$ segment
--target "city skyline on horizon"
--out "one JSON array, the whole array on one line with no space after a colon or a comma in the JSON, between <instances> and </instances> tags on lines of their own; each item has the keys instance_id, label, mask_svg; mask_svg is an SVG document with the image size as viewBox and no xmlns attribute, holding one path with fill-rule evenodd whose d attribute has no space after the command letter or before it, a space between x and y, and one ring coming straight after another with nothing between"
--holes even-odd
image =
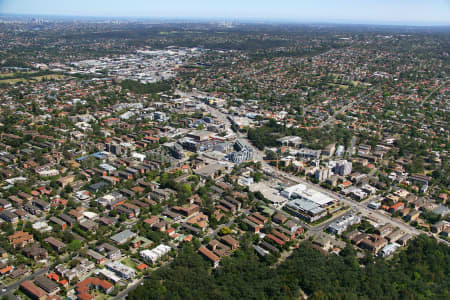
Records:
<instances>
[{"instance_id":1,"label":"city skyline on horizon","mask_svg":"<svg viewBox=\"0 0 450 300\"><path fill-rule=\"evenodd\" d=\"M352 3L348 0L338 2L330 0L324 0L319 4L308 0L301 3L289 0L281 0L277 4L267 1L248 1L244 4L232 0L227 3L212 3L202 0L193 1L189 3L178 0L172 0L171 5L151 3L141 0L129 0L126 5L115 1L98 0L93 3L86 0L64 3L53 0L42 0L38 2L30 0L0 0L0 13L12 15L77 17L124 18L182 20L214 20L307 23L367 24L372 25L415 25L419 26L442 25L450 25L450 0L432 0L425 4L421 1L415 0L402 0L392 3L387 0L375 1L370 0L365 3Z\"/></svg>"}]
</instances>

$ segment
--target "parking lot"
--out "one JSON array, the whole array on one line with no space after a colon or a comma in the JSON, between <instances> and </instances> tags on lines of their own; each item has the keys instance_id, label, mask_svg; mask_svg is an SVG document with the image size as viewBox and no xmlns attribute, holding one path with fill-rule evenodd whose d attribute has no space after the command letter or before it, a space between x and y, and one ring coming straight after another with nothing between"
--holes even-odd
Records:
<instances>
[{"instance_id":1,"label":"parking lot","mask_svg":"<svg viewBox=\"0 0 450 300\"><path fill-rule=\"evenodd\" d=\"M250 185L250 191L254 192L258 191L262 193L264 197L271 201L273 203L274 207L279 208L283 206L287 201L287 199L281 196L279 192L275 187L271 186L269 182L265 181L264 181L262 182L261 182Z\"/></svg>"}]
</instances>

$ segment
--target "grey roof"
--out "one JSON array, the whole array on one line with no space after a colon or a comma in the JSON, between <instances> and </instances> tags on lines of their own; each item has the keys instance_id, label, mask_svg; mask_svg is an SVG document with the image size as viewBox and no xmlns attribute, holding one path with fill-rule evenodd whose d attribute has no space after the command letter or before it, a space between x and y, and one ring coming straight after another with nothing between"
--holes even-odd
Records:
<instances>
[{"instance_id":1,"label":"grey roof","mask_svg":"<svg viewBox=\"0 0 450 300\"><path fill-rule=\"evenodd\" d=\"M216 172L220 170L224 170L226 167L226 165L218 163L214 163L203 167L199 169L194 171L195 174L206 177L213 176Z\"/></svg>"},{"instance_id":2,"label":"grey roof","mask_svg":"<svg viewBox=\"0 0 450 300\"><path fill-rule=\"evenodd\" d=\"M103 255L91 249L87 250L86 254L96 260L101 260L105 258Z\"/></svg>"},{"instance_id":3,"label":"grey roof","mask_svg":"<svg viewBox=\"0 0 450 300\"><path fill-rule=\"evenodd\" d=\"M441 205L437 206L432 212L435 214L439 214L438 215L444 216L448 214L450 210L445 206Z\"/></svg>"},{"instance_id":4,"label":"grey roof","mask_svg":"<svg viewBox=\"0 0 450 300\"><path fill-rule=\"evenodd\" d=\"M93 184L90 186L89 185L89 189L95 191L100 189L104 187L109 185L108 183L104 181L100 181L100 182Z\"/></svg>"},{"instance_id":5,"label":"grey roof","mask_svg":"<svg viewBox=\"0 0 450 300\"><path fill-rule=\"evenodd\" d=\"M86 219L79 222L80 226L88 230L91 230L97 227L98 227L97 223L88 219Z\"/></svg>"},{"instance_id":6,"label":"grey roof","mask_svg":"<svg viewBox=\"0 0 450 300\"><path fill-rule=\"evenodd\" d=\"M57 248L62 248L66 246L66 244L57 239L53 237L49 237L44 240L44 241L53 246Z\"/></svg>"},{"instance_id":7,"label":"grey roof","mask_svg":"<svg viewBox=\"0 0 450 300\"><path fill-rule=\"evenodd\" d=\"M316 203L305 199L295 199L295 200L288 202L286 205L291 208L297 210L310 212L314 214L319 214L326 210L322 208Z\"/></svg>"},{"instance_id":8,"label":"grey roof","mask_svg":"<svg viewBox=\"0 0 450 300\"><path fill-rule=\"evenodd\" d=\"M120 249L119 249L114 246L110 244L105 242L96 248L96 250L101 252L104 251L108 253L120 251Z\"/></svg>"},{"instance_id":9,"label":"grey roof","mask_svg":"<svg viewBox=\"0 0 450 300\"><path fill-rule=\"evenodd\" d=\"M111 241L112 240L117 243L123 243L132 238L135 236L135 235L136 234L129 230L125 230L119 233L118 233L111 237Z\"/></svg>"},{"instance_id":10,"label":"grey roof","mask_svg":"<svg viewBox=\"0 0 450 300\"><path fill-rule=\"evenodd\" d=\"M34 283L44 290L48 293L51 293L59 289L59 287L57 283L51 280L45 276L38 276L34 281Z\"/></svg>"},{"instance_id":11,"label":"grey roof","mask_svg":"<svg viewBox=\"0 0 450 300\"><path fill-rule=\"evenodd\" d=\"M63 225L67 223L65 222L59 218L53 216L53 218L52 216L49 220L56 224L61 225Z\"/></svg>"},{"instance_id":12,"label":"grey roof","mask_svg":"<svg viewBox=\"0 0 450 300\"><path fill-rule=\"evenodd\" d=\"M71 225L76 223L76 220L69 216L65 214L61 214L60 216L59 214L59 218L64 221L70 224L71 224Z\"/></svg>"}]
</instances>

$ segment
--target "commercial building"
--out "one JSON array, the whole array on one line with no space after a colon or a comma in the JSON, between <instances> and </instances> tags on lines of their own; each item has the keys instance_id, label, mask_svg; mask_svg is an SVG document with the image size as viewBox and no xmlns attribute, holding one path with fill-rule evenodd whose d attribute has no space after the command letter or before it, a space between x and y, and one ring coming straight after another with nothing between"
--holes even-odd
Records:
<instances>
[{"instance_id":1,"label":"commercial building","mask_svg":"<svg viewBox=\"0 0 450 300\"><path fill-rule=\"evenodd\" d=\"M322 218L327 215L327 210L323 208L315 202L305 199L296 199L287 203L284 207L287 211L309 222L313 222Z\"/></svg>"},{"instance_id":2,"label":"commercial building","mask_svg":"<svg viewBox=\"0 0 450 300\"><path fill-rule=\"evenodd\" d=\"M281 196L282 196L288 199L302 199L316 203L319 206L323 207L333 203L335 200L330 197L329 196L314 189L305 184L299 184L292 186L285 189L281 192Z\"/></svg>"}]
</instances>

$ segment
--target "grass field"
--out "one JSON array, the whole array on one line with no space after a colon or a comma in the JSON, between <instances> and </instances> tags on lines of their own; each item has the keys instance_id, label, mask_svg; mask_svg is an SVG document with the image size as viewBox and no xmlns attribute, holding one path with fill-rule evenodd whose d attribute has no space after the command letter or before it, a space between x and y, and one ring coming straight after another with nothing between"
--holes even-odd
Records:
<instances>
[{"instance_id":1,"label":"grass field","mask_svg":"<svg viewBox=\"0 0 450 300\"><path fill-rule=\"evenodd\" d=\"M18 82L32 82L50 80L50 79L59 80L65 78L65 76L64 75L56 74L51 74L47 75L39 76L27 78L20 78L4 79L0 79L0 84L3 83L10 84L14 84Z\"/></svg>"},{"instance_id":2,"label":"grass field","mask_svg":"<svg viewBox=\"0 0 450 300\"><path fill-rule=\"evenodd\" d=\"M14 84L18 82L24 82L28 81L22 78L16 78L14 79L0 79L0 84L3 83L10 84Z\"/></svg>"},{"instance_id":3,"label":"grass field","mask_svg":"<svg viewBox=\"0 0 450 300\"><path fill-rule=\"evenodd\" d=\"M14 72L4 73L0 73L0 78L9 78L7 77L21 78L19 77L23 74L25 74L29 75L27 74L37 73L34 71L29 71L27 72Z\"/></svg>"},{"instance_id":4,"label":"grass field","mask_svg":"<svg viewBox=\"0 0 450 300\"><path fill-rule=\"evenodd\" d=\"M30 72L20 72L16 73L12 72L6 73L0 73L0 78L16 77L20 77L21 74L30 74L34 72L32 71L28 71Z\"/></svg>"},{"instance_id":5,"label":"grass field","mask_svg":"<svg viewBox=\"0 0 450 300\"><path fill-rule=\"evenodd\" d=\"M14 73L1 73L0 76L0 78L2 78L14 76Z\"/></svg>"},{"instance_id":6,"label":"grass field","mask_svg":"<svg viewBox=\"0 0 450 300\"><path fill-rule=\"evenodd\" d=\"M56 74L52 74L48 75L45 75L41 76L33 77L34 80L46 80L53 79L57 80L65 78L65 76L64 75Z\"/></svg>"},{"instance_id":7,"label":"grass field","mask_svg":"<svg viewBox=\"0 0 450 300\"><path fill-rule=\"evenodd\" d=\"M347 85L338 84L332 83L328 83L328 85L335 87L337 87L343 89L347 89L350 87Z\"/></svg>"},{"instance_id":8,"label":"grass field","mask_svg":"<svg viewBox=\"0 0 450 300\"><path fill-rule=\"evenodd\" d=\"M134 269L136 269L136 263L134 262L129 258L126 258L122 260L121 263L123 263L125 265Z\"/></svg>"}]
</instances>

